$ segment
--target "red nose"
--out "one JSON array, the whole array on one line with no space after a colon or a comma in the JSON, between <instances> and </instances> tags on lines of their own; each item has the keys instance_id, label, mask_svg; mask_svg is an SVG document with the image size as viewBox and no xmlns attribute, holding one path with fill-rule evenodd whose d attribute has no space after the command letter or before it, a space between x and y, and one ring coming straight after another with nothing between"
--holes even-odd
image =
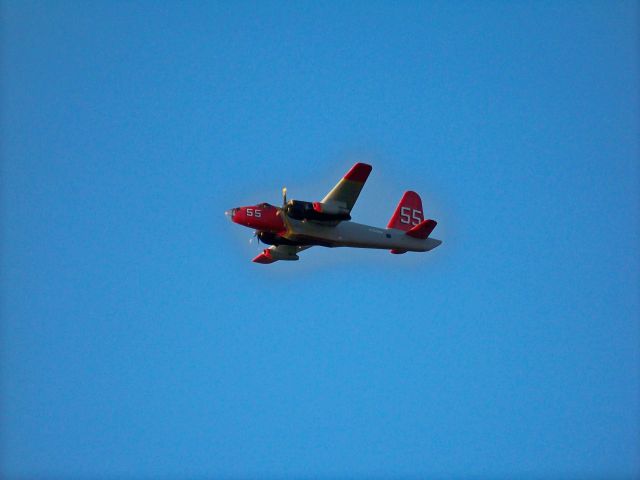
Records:
<instances>
[{"instance_id":1,"label":"red nose","mask_svg":"<svg viewBox=\"0 0 640 480\"><path fill-rule=\"evenodd\" d=\"M234 215L235 215L238 209L239 208L234 208L224 212L226 217L231 221L235 221L234 219Z\"/></svg>"}]
</instances>

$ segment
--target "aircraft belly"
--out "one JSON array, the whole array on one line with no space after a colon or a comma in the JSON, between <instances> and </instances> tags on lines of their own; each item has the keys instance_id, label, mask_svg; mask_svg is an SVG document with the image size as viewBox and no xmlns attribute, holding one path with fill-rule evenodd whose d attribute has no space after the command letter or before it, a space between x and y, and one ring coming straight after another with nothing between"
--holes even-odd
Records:
<instances>
[{"instance_id":1,"label":"aircraft belly","mask_svg":"<svg viewBox=\"0 0 640 480\"><path fill-rule=\"evenodd\" d=\"M306 222L298 222L294 227L294 237L298 237L306 242L325 246L336 247L342 246L347 247L383 249L398 249L410 251L425 251L430 250L440 244L439 240L429 239L424 240L408 236L403 231L392 229L386 229L350 222L342 222L335 226L327 226Z\"/></svg>"}]
</instances>

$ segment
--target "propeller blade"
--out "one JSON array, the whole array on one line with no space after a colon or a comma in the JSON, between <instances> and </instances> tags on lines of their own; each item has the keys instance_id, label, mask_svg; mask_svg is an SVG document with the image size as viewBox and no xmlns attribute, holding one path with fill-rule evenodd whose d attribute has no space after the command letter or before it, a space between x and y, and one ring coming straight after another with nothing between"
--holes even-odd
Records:
<instances>
[{"instance_id":1,"label":"propeller blade","mask_svg":"<svg viewBox=\"0 0 640 480\"><path fill-rule=\"evenodd\" d=\"M278 212L281 216L287 232L291 232L291 227L288 216L286 211L287 203L287 188L283 186L282 190L283 200L283 204L281 210Z\"/></svg>"}]
</instances>

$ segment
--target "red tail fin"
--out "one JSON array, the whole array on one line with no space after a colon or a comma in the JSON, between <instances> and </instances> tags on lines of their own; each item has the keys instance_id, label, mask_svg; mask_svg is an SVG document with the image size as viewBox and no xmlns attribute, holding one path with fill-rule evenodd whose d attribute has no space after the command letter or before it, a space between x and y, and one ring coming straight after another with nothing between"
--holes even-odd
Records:
<instances>
[{"instance_id":1,"label":"red tail fin","mask_svg":"<svg viewBox=\"0 0 640 480\"><path fill-rule=\"evenodd\" d=\"M420 197L416 192L410 191L405 192L387 226L387 228L393 228L408 231L417 225L424 221L422 202Z\"/></svg>"}]
</instances>

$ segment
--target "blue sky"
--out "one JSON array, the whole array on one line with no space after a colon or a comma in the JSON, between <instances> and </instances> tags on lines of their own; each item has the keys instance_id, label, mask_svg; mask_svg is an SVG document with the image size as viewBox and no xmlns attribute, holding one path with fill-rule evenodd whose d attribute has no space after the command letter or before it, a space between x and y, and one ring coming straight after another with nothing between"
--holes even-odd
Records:
<instances>
[{"instance_id":1,"label":"blue sky","mask_svg":"<svg viewBox=\"0 0 640 480\"><path fill-rule=\"evenodd\" d=\"M640 218L638 3L632 2L218 2L5 2L1 6L0 468L3 478L367 477L528 478L633 477L640 475ZM260 248L247 242L252 232L225 221L224 209L265 201L278 204L283 184L293 199L320 200L354 161L367 161L375 167L352 213L355 221L384 226L405 189L418 191L444 245L429 253L395 256L383 251L314 248L301 254L301 261L263 266L249 262Z\"/></svg>"}]
</instances>

